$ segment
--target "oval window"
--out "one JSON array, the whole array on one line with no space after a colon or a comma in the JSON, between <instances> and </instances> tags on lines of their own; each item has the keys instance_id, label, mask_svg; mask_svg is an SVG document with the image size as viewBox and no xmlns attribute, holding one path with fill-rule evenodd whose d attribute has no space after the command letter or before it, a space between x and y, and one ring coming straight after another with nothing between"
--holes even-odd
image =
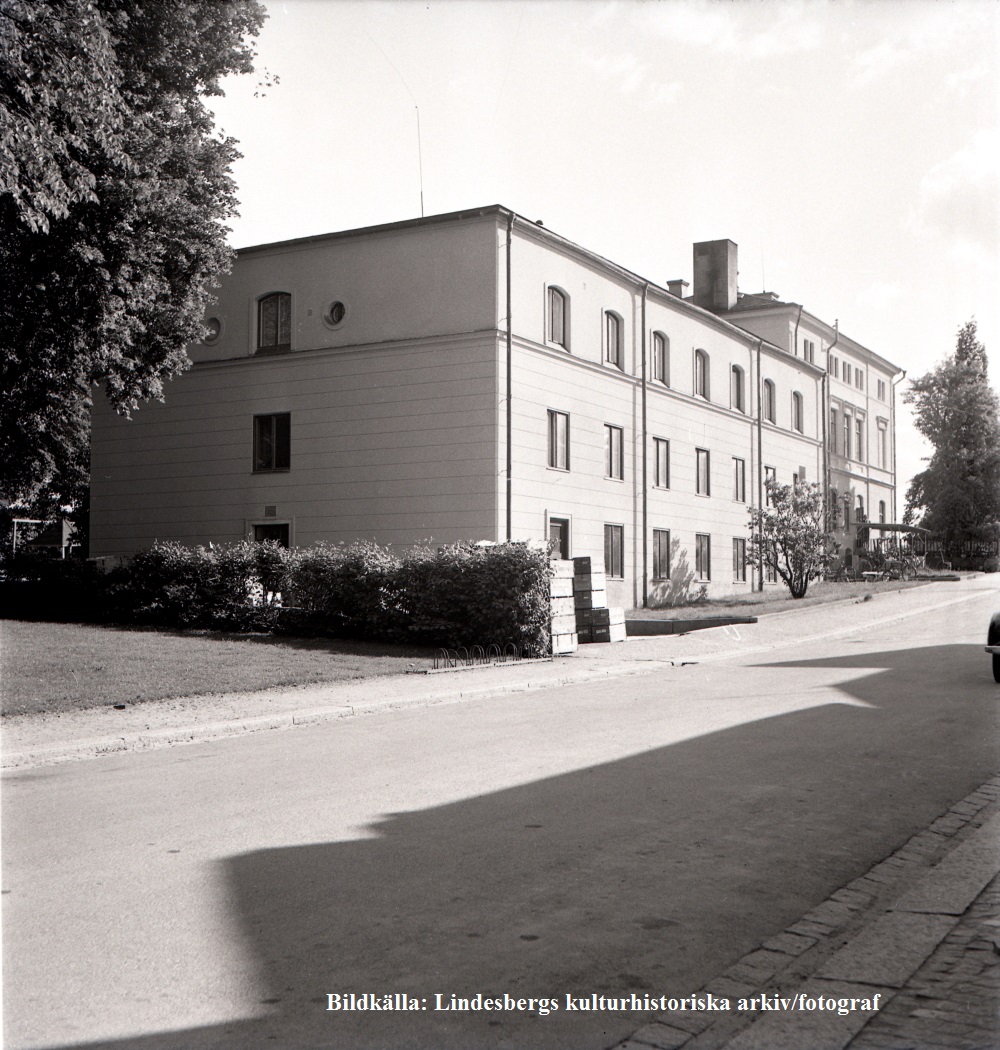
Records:
<instances>
[{"instance_id":1,"label":"oval window","mask_svg":"<svg viewBox=\"0 0 1000 1050\"><path fill-rule=\"evenodd\" d=\"M206 344L212 344L218 341L221 335L222 325L220 318L212 317L206 320L202 338L202 342Z\"/></svg>"},{"instance_id":2,"label":"oval window","mask_svg":"<svg viewBox=\"0 0 1000 1050\"><path fill-rule=\"evenodd\" d=\"M324 315L324 320L328 326L335 327L342 323L346 315L346 308L345 303L339 300L335 300L330 303Z\"/></svg>"}]
</instances>

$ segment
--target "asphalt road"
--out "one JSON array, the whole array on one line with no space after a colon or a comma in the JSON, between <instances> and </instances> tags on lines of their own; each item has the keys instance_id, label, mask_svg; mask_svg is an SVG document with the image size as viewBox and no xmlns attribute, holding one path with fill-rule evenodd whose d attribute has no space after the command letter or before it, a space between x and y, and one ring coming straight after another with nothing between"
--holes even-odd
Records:
<instances>
[{"instance_id":1,"label":"asphalt road","mask_svg":"<svg viewBox=\"0 0 1000 1050\"><path fill-rule=\"evenodd\" d=\"M643 1022L644 1016L566 1012L565 995L644 993L682 997L889 853L996 772L1000 695L982 647L996 587L949 609L817 645L605 682L372 716L303 729L15 772L3 777L4 1044L8 1049L82 1046L136 1050L281 1047L601 1048L620 1040ZM556 999L558 1012L455 1012L434 1009L452 995ZM413 1012L330 1012L328 994L405 993L427 1007Z\"/></svg>"}]
</instances>

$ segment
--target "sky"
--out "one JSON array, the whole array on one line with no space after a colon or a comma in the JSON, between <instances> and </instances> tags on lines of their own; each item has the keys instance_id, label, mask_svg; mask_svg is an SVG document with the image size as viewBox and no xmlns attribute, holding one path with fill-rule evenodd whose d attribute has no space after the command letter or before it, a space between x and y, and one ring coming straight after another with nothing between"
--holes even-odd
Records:
<instances>
[{"instance_id":1,"label":"sky","mask_svg":"<svg viewBox=\"0 0 1000 1050\"><path fill-rule=\"evenodd\" d=\"M1000 390L1000 123L1000 0L458 0L273 0L259 38L257 75L226 81L226 96L211 100L219 128L238 139L243 157L234 168L241 214L230 223L235 247L429 215L494 204L503 205L655 282L691 278L693 242L729 238L739 245L739 290L778 292L917 377L953 352L958 328L973 317L992 362L990 381ZM900 405L898 436L899 504L928 450Z\"/></svg>"}]
</instances>

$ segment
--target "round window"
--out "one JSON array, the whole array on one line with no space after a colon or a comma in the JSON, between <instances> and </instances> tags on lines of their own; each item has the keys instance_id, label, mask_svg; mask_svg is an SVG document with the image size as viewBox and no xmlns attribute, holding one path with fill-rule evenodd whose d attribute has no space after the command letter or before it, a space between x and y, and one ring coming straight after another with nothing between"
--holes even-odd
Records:
<instances>
[{"instance_id":1,"label":"round window","mask_svg":"<svg viewBox=\"0 0 1000 1050\"><path fill-rule=\"evenodd\" d=\"M324 320L329 327L337 327L344 321L346 314L346 307L343 301L337 300L333 300L328 306L324 314Z\"/></svg>"},{"instance_id":2,"label":"round window","mask_svg":"<svg viewBox=\"0 0 1000 1050\"><path fill-rule=\"evenodd\" d=\"M216 317L211 317L205 322L202 340L203 343L211 345L218 341L221 335L222 329L222 324L220 319Z\"/></svg>"}]
</instances>

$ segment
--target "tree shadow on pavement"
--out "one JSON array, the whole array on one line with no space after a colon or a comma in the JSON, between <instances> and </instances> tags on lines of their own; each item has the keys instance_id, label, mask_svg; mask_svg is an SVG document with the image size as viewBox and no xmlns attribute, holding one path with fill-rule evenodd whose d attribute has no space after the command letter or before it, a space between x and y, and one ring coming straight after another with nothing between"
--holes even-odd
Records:
<instances>
[{"instance_id":1,"label":"tree shadow on pavement","mask_svg":"<svg viewBox=\"0 0 1000 1050\"><path fill-rule=\"evenodd\" d=\"M261 1016L224 1025L81 1045L120 1050L276 1047L443 1048L607 1047L645 1023L647 1014L566 1013L564 996L592 993L686 995L890 852L995 772L996 694L983 655L972 646L953 645L758 665L778 669L822 668L849 702L818 701L790 713L749 721L612 762L423 810L385 815L364 838L250 852L223 860L233 922L258 967ZM470 996L555 997L558 1013L436 1012L434 994ZM415 995L427 1006L417 1013L329 1012L327 993Z\"/></svg>"}]
</instances>

